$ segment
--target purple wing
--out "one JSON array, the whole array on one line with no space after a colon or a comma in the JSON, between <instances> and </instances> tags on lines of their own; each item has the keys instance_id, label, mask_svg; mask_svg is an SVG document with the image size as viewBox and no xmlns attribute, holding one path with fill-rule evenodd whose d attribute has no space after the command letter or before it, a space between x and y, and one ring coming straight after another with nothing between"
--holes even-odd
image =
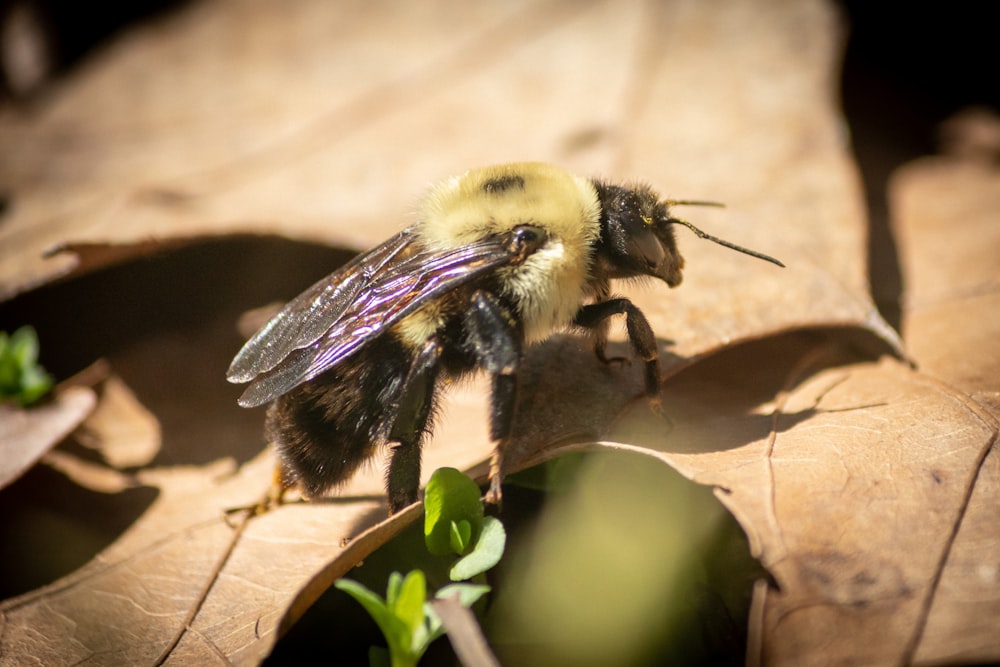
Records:
<instances>
[{"instance_id":1,"label":"purple wing","mask_svg":"<svg viewBox=\"0 0 1000 667\"><path fill-rule=\"evenodd\" d=\"M229 366L227 380L234 383L245 383L274 368L297 350L305 348L319 340L342 315L362 291L385 266L404 253L415 237L415 231L411 226L368 252L360 254L335 272L318 281L287 304L245 344Z\"/></svg>"},{"instance_id":2,"label":"purple wing","mask_svg":"<svg viewBox=\"0 0 1000 667\"><path fill-rule=\"evenodd\" d=\"M311 287L291 302L250 340L233 361L227 378L232 382L253 381L238 401L242 407L252 407L269 402L341 362L403 318L431 300L453 290L490 270L515 262L508 240L501 236L490 237L464 247L442 250L416 250L414 228L409 228Z\"/></svg>"}]
</instances>

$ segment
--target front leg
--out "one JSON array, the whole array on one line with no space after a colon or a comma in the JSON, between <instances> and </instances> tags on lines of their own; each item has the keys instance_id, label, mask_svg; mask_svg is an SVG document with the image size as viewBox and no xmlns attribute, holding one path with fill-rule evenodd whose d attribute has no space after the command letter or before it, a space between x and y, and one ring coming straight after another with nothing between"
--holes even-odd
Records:
<instances>
[{"instance_id":1,"label":"front leg","mask_svg":"<svg viewBox=\"0 0 1000 667\"><path fill-rule=\"evenodd\" d=\"M597 331L598 341L606 340L606 332L601 336L607 325L607 318L620 314L625 314L629 341L634 352L645 364L645 389L648 396L655 399L659 394L661 377L658 351L655 336L644 314L632 302L625 298L615 298L582 306L574 318L575 325ZM598 348L598 358L604 361L603 350Z\"/></svg>"},{"instance_id":2,"label":"front leg","mask_svg":"<svg viewBox=\"0 0 1000 667\"><path fill-rule=\"evenodd\" d=\"M490 438L496 443L490 466L490 487L486 496L487 503L498 504L502 497L501 486L504 472L503 465L503 448L514 424L518 384L517 373L521 363L523 348L523 332L520 325L510 312L492 293L477 290L472 297L470 307L465 316L466 347L479 366L493 375L492 385L490 421Z\"/></svg>"},{"instance_id":3,"label":"front leg","mask_svg":"<svg viewBox=\"0 0 1000 667\"><path fill-rule=\"evenodd\" d=\"M598 360L604 364L609 365L613 363L623 364L628 360L624 357L614 357L610 358L606 356L606 350L608 342L609 322L608 318L604 318L594 323L589 327L593 344L594 353ZM595 287L595 303L601 303L607 301L610 297L610 287L607 281L602 281Z\"/></svg>"}]
</instances>

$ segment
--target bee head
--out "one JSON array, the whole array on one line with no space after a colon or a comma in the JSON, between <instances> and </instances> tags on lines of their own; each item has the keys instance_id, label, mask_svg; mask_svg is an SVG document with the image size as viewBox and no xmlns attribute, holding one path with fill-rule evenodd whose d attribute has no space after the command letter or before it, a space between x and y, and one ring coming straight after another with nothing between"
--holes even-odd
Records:
<instances>
[{"instance_id":1,"label":"bee head","mask_svg":"<svg viewBox=\"0 0 1000 667\"><path fill-rule=\"evenodd\" d=\"M684 261L677 248L668 203L660 200L653 190L646 186L627 187L595 183L601 210L600 222L601 234L598 258L608 278L625 278L643 276L659 278L673 288L681 283Z\"/></svg>"},{"instance_id":2,"label":"bee head","mask_svg":"<svg viewBox=\"0 0 1000 667\"><path fill-rule=\"evenodd\" d=\"M710 235L684 220L671 216L671 206L679 205L722 206L714 202L679 200L662 200L650 187L643 185L628 187L594 181L601 210L600 220L601 236L597 253L597 269L606 278L623 278L647 276L661 279L673 288L681 284L684 261L677 247L673 227L678 224L689 228L698 236L742 253L782 266L779 260Z\"/></svg>"}]
</instances>

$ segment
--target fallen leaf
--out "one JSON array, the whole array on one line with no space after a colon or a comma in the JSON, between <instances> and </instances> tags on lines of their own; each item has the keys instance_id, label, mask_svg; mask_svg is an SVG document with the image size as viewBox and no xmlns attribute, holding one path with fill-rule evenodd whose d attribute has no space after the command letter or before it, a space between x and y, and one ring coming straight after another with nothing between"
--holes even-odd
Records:
<instances>
[{"instance_id":1,"label":"fallen leaf","mask_svg":"<svg viewBox=\"0 0 1000 667\"><path fill-rule=\"evenodd\" d=\"M0 488L5 487L19 477L45 454L78 426L94 408L97 399L91 388L76 386L55 393L50 400L29 408L23 408L7 403L0 403Z\"/></svg>"},{"instance_id":2,"label":"fallen leaf","mask_svg":"<svg viewBox=\"0 0 1000 667\"><path fill-rule=\"evenodd\" d=\"M989 163L935 157L906 166L894 179L894 212L907 286L903 324L909 351L922 370L915 371L891 360L843 365L850 357L814 335L773 339L721 353L672 378L664 390L662 416L637 403L621 411L617 425L604 442L579 441L519 450L532 461L566 452L593 448L641 453L661 459L694 481L715 487L719 498L744 526L753 552L775 577L775 589L761 580L755 594L748 660L753 664L846 664L988 662L998 659L994 622L999 617L1000 519L995 510L1000 492L1000 463L996 457L998 376L989 366L998 356L990 301L997 289L993 267L1000 245L995 223L998 171ZM603 410L619 413L621 388L577 390L540 380L534 392L570 396L562 418L546 413L541 423L603 421Z\"/></svg>"},{"instance_id":3,"label":"fallen leaf","mask_svg":"<svg viewBox=\"0 0 1000 667\"><path fill-rule=\"evenodd\" d=\"M957 156L932 157L907 165L894 176L891 193L894 206L894 230L899 239L905 283L903 331L908 348L923 372L936 378L985 423L1000 423L1000 286L995 269L1000 247L1000 227L997 223L1000 183L995 144L988 152L994 160L975 159L982 151L964 150ZM966 488L968 506L954 526L953 545L949 552L913 659L922 663L989 662L1000 659L995 630L1000 611L1000 503L1000 463L994 435L992 446ZM995 136L1000 120L995 114L990 118L975 116L977 135L985 123Z\"/></svg>"},{"instance_id":4,"label":"fallen leaf","mask_svg":"<svg viewBox=\"0 0 1000 667\"><path fill-rule=\"evenodd\" d=\"M223 373L239 344L234 322L248 308L291 296L337 266L349 254L292 252L279 236L359 251L408 223L413 203L429 182L482 164L531 158L558 162L580 173L647 180L669 197L724 200L727 210L691 209L682 212L706 231L785 260L784 271L680 233L687 282L674 293L660 285L628 290L660 336L669 431L635 399L641 388L639 368L600 365L577 337L560 335L528 353L516 435L507 453L510 470L593 443L652 454L702 483L726 486L721 495L782 587L757 599L757 655L776 662L851 654L846 643L826 643L830 623L877 637L877 657L912 655L921 622L934 629L940 565L950 552L947 529L983 505L964 501L992 427L954 391L890 360L799 374L794 366L822 349L822 338L784 336L790 329L838 327L834 348L859 331L898 351L901 343L873 307L867 284L863 201L836 104L836 71L843 36L837 12L826 2L633 3L542 1L497 6L443 0L415 9L381 1L358 9L307 0L294 6L192 3L156 23L124 33L85 63L35 108L0 115L0 174L11 201L0 226L0 292L4 309L63 337L63 368L105 355L140 408L161 425L160 449L134 475L150 502L99 554L75 572L0 605L0 655L30 655L40 662L209 662L260 663L279 637L330 584L419 515L415 507L386 520L381 464L373 463L328 501L288 504L260 516L226 510L256 504L269 487L274 460L262 448L261 413L239 411ZM452 390L423 462L425 477L441 464L475 470L490 455L483 380ZM805 507L844 525L842 540L809 516ZM739 342L764 339L760 359L741 357ZM932 526L913 558L894 544L912 545L922 524ZM114 506L134 504L122 490L107 496ZM151 250L171 251L139 262Z\"/></svg>"},{"instance_id":5,"label":"fallen leaf","mask_svg":"<svg viewBox=\"0 0 1000 667\"><path fill-rule=\"evenodd\" d=\"M81 425L76 434L76 439L89 447L98 451L111 467L120 469L140 466L150 463L160 448L160 430L158 421L138 400L121 378L110 376L101 386L99 399L96 409Z\"/></svg>"},{"instance_id":6,"label":"fallen leaf","mask_svg":"<svg viewBox=\"0 0 1000 667\"><path fill-rule=\"evenodd\" d=\"M991 163L939 157L926 159L907 165L894 176L891 193L905 284L903 332L908 350L924 371L950 383L991 408L994 415L1000 407L1000 356L995 352L1000 328L1000 277L996 271L1000 234L996 213L1000 200L1000 172Z\"/></svg>"},{"instance_id":7,"label":"fallen leaf","mask_svg":"<svg viewBox=\"0 0 1000 667\"><path fill-rule=\"evenodd\" d=\"M940 646L941 638L925 635L929 613L961 590L945 593L938 580L953 548L954 530L976 506L969 502L985 457L997 438L997 422L945 386L891 360L852 364L814 371L837 361L836 353L824 359L811 337L794 336L753 344L722 353L673 378L664 389L662 415L639 403L626 410L606 440L541 448L544 458L572 451L596 449L645 454L665 462L695 482L715 487L717 497L744 526L753 553L775 578L775 589L761 582L755 595L748 660L753 664L907 663L918 645ZM950 627L953 633L944 644L968 648L975 643L976 631ZM996 531L980 526L979 539L995 540ZM581 407L581 413L601 401L594 399ZM981 549L973 560L984 563Z\"/></svg>"},{"instance_id":8,"label":"fallen leaf","mask_svg":"<svg viewBox=\"0 0 1000 667\"><path fill-rule=\"evenodd\" d=\"M441 1L413 16L392 3L372 4L354 15L323 3L301 3L294 14L265 6L192 6L160 27L127 35L90 64L89 75L67 83L38 114L0 123L0 140L24 158L15 165L0 163L16 203L0 231L0 239L20 238L0 260L0 292L9 295L77 268L71 252L43 259L44 250L62 244L131 244L143 252L150 236L161 241L235 232L275 233L355 248L370 247L407 223L414 201L431 181L487 163L540 158L556 161L582 173L647 180L670 197L723 200L730 211L697 210L697 222L715 234L788 260L785 272L688 237L681 242L689 267L686 287L664 300L659 289L637 296L641 306L669 322L675 352L687 356L786 326L856 324L871 328L895 345L895 335L878 317L868 295L863 257L864 219L856 178L831 100L831 71L838 56L837 17L820 1L792 9L780 2L726 3L708 12L681 4L529 2L496 10ZM531 103L480 104L471 111L469 101L498 98ZM368 63L363 77L348 64L361 56ZM127 119L108 109L119 102L130 110ZM612 86L595 99L595 79Z\"/></svg>"}]
</instances>

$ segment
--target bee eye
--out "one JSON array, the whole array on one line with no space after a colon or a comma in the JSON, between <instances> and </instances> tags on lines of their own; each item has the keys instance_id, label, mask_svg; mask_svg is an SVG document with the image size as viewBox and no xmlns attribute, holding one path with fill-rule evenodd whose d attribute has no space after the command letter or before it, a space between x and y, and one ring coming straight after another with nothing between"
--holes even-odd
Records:
<instances>
[{"instance_id":1,"label":"bee eye","mask_svg":"<svg viewBox=\"0 0 1000 667\"><path fill-rule=\"evenodd\" d=\"M634 258L643 262L649 270L653 270L662 262L665 256L665 251L658 237L649 230L642 230L644 231L632 234L628 241L628 253Z\"/></svg>"},{"instance_id":2,"label":"bee eye","mask_svg":"<svg viewBox=\"0 0 1000 667\"><path fill-rule=\"evenodd\" d=\"M513 232L515 244L527 246L535 249L544 243L547 239L547 234L541 227L523 225L515 228Z\"/></svg>"},{"instance_id":3,"label":"bee eye","mask_svg":"<svg viewBox=\"0 0 1000 667\"><path fill-rule=\"evenodd\" d=\"M542 246L547 240L547 233L541 227L525 225L514 228L510 244L511 253L515 256L517 262L522 260Z\"/></svg>"}]
</instances>

